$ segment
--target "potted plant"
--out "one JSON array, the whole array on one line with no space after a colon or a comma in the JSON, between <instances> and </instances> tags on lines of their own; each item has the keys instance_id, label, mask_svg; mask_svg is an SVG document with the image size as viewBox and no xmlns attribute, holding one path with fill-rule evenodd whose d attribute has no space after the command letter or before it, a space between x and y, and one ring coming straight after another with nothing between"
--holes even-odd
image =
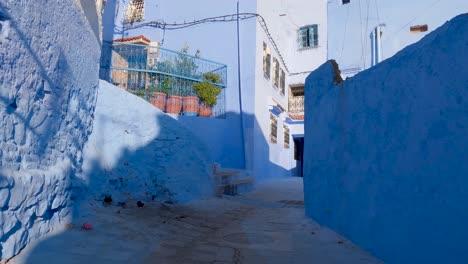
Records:
<instances>
[{"instance_id":1,"label":"potted plant","mask_svg":"<svg viewBox=\"0 0 468 264\"><path fill-rule=\"evenodd\" d=\"M193 89L189 84L187 84L183 86L182 94L183 96L183 114L189 116L196 116L198 115L199 105L199 99L196 93Z\"/></svg>"},{"instance_id":2,"label":"potted plant","mask_svg":"<svg viewBox=\"0 0 468 264\"><path fill-rule=\"evenodd\" d=\"M176 83L176 78L165 74L159 74L158 77L158 92L162 102L164 96L165 107L166 113L176 114L180 114L182 105L182 100L180 94L178 90L175 86L177 82ZM174 63L169 60L165 60L157 63L156 68L159 72L173 74L175 70Z\"/></svg>"},{"instance_id":3,"label":"potted plant","mask_svg":"<svg viewBox=\"0 0 468 264\"><path fill-rule=\"evenodd\" d=\"M170 82L169 78L165 77L160 79L156 89L153 85L150 89L151 91L150 102L156 107L165 112L167 94L170 92Z\"/></svg>"},{"instance_id":4,"label":"potted plant","mask_svg":"<svg viewBox=\"0 0 468 264\"><path fill-rule=\"evenodd\" d=\"M180 87L176 86L177 82L174 82L174 77L167 77L169 81L171 89L170 90L168 94L169 96L167 100L166 101L166 112L172 114L180 114L182 107L182 97L180 94Z\"/></svg>"},{"instance_id":5,"label":"potted plant","mask_svg":"<svg viewBox=\"0 0 468 264\"><path fill-rule=\"evenodd\" d=\"M210 72L204 74L203 77L204 81L194 84L193 87L202 102L200 105L199 116L206 117L210 117L212 113L212 107L217 104L217 95L221 92L221 88L216 84L220 83L220 79L221 79L219 75L215 73Z\"/></svg>"},{"instance_id":6,"label":"potted plant","mask_svg":"<svg viewBox=\"0 0 468 264\"><path fill-rule=\"evenodd\" d=\"M150 87L150 102L156 107L165 112L167 97L171 89L171 80L168 76L160 74L150 74L150 81L152 85ZM151 65L151 69L154 69L163 72L170 72L171 68L173 67L171 62L167 60L163 61L158 61L155 65Z\"/></svg>"},{"instance_id":7,"label":"potted plant","mask_svg":"<svg viewBox=\"0 0 468 264\"><path fill-rule=\"evenodd\" d=\"M197 70L198 69L197 58L199 58L200 53L198 50L193 57L189 55L189 47L186 43L185 46L180 50L178 55L174 61L174 69L177 74L187 77L194 78L200 78L199 74ZM192 116L196 116L198 113L199 103L199 99L192 87L192 82L187 80L179 80L180 87L179 88L182 99L182 110L184 115Z\"/></svg>"}]
</instances>

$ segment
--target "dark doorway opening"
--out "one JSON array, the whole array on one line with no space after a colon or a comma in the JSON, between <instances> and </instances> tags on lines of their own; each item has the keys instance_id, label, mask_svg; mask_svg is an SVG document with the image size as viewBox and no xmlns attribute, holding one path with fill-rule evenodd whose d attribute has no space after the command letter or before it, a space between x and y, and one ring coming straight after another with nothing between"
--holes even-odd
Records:
<instances>
[{"instance_id":1,"label":"dark doorway opening","mask_svg":"<svg viewBox=\"0 0 468 264\"><path fill-rule=\"evenodd\" d=\"M297 137L299 138L294 138L294 158L296 161L296 171L295 175L301 177L303 177L303 163L304 141L304 137Z\"/></svg>"}]
</instances>

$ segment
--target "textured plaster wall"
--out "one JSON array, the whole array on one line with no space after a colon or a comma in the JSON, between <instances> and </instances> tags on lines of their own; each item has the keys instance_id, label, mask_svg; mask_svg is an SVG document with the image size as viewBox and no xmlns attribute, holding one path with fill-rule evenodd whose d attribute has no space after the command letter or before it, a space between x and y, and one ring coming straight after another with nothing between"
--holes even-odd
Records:
<instances>
[{"instance_id":1,"label":"textured plaster wall","mask_svg":"<svg viewBox=\"0 0 468 264\"><path fill-rule=\"evenodd\" d=\"M361 73L339 85L334 84L333 66L329 61L309 76L306 82L306 97L304 187L307 215L340 232L387 263L468 263L468 253L466 245L468 214L468 70L466 63L468 56L468 35L465 30L468 24L468 14L450 21L418 42L371 69Z\"/></svg>"},{"instance_id":2,"label":"textured plaster wall","mask_svg":"<svg viewBox=\"0 0 468 264\"><path fill-rule=\"evenodd\" d=\"M18 253L27 243L64 222L69 214L70 196L70 184L76 170L80 168L82 157L82 148L91 130L93 112L98 81L98 71L100 51L99 16L95 0L46 0L25 1L1 0L0 5L0 253L0 259L7 259Z\"/></svg>"},{"instance_id":3,"label":"textured plaster wall","mask_svg":"<svg viewBox=\"0 0 468 264\"><path fill-rule=\"evenodd\" d=\"M78 179L92 196L99 198L110 195L115 202L125 202L130 199L150 200L154 199L173 202L185 202L198 198L212 196L214 189L212 184L211 169L212 161L205 145L188 129L177 121L162 112L144 100L104 81L101 81L96 106L93 130L86 145L84 153L83 172L78 175Z\"/></svg>"}]
</instances>

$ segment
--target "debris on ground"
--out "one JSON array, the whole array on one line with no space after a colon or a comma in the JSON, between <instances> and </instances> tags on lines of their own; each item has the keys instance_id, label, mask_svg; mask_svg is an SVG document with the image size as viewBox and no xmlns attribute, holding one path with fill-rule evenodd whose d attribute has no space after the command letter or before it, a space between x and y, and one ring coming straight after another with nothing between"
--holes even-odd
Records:
<instances>
[{"instance_id":1,"label":"debris on ground","mask_svg":"<svg viewBox=\"0 0 468 264\"><path fill-rule=\"evenodd\" d=\"M110 196L105 196L104 198L104 202L106 205L110 205L112 202L112 197Z\"/></svg>"},{"instance_id":2,"label":"debris on ground","mask_svg":"<svg viewBox=\"0 0 468 264\"><path fill-rule=\"evenodd\" d=\"M87 222L86 222L82 225L82 229L87 230L92 230L93 228L92 224L91 224Z\"/></svg>"}]
</instances>

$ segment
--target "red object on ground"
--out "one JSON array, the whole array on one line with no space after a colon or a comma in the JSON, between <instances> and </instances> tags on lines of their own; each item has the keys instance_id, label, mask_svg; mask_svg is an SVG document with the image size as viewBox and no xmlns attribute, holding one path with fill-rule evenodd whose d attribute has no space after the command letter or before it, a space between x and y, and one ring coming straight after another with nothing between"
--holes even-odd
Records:
<instances>
[{"instance_id":1,"label":"red object on ground","mask_svg":"<svg viewBox=\"0 0 468 264\"><path fill-rule=\"evenodd\" d=\"M82 226L83 229L87 230L91 230L93 228L91 224L87 222L85 222Z\"/></svg>"}]
</instances>

